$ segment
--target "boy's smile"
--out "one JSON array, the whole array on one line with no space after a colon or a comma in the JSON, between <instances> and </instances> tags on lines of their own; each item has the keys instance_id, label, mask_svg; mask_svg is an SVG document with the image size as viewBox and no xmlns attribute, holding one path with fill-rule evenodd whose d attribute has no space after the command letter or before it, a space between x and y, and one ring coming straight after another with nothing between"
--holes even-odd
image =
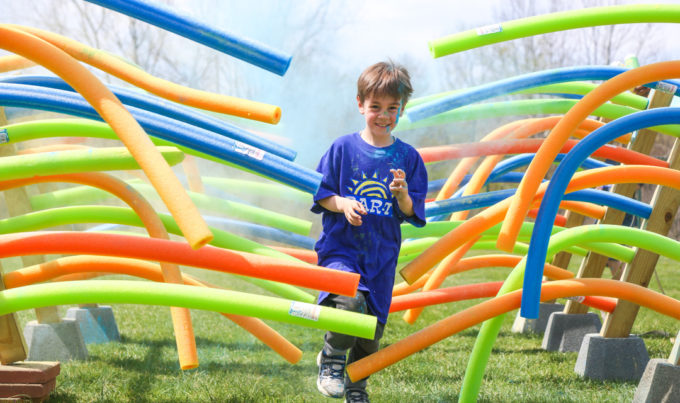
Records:
<instances>
[{"instance_id":1,"label":"boy's smile","mask_svg":"<svg viewBox=\"0 0 680 403\"><path fill-rule=\"evenodd\" d=\"M399 118L403 112L401 101L396 98L388 96L379 96L369 95L362 102L357 98L360 113L365 116L366 126L361 133L362 138L370 144L374 146L381 147L391 145L393 141L391 134L397 123Z\"/></svg>"}]
</instances>

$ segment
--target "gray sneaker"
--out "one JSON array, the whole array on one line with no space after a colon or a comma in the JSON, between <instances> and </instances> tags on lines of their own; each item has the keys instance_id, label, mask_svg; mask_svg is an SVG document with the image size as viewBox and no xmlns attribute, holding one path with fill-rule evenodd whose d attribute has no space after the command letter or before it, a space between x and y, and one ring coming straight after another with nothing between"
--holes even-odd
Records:
<instances>
[{"instance_id":1,"label":"gray sneaker","mask_svg":"<svg viewBox=\"0 0 680 403\"><path fill-rule=\"evenodd\" d=\"M317 380L317 388L324 395L335 398L342 398L344 394L344 376L346 357L344 356L325 356L321 350L317 357L317 364L319 367L319 374Z\"/></svg>"},{"instance_id":2,"label":"gray sneaker","mask_svg":"<svg viewBox=\"0 0 680 403\"><path fill-rule=\"evenodd\" d=\"M345 403L370 403L367 392L363 389L348 389L345 396Z\"/></svg>"}]
</instances>

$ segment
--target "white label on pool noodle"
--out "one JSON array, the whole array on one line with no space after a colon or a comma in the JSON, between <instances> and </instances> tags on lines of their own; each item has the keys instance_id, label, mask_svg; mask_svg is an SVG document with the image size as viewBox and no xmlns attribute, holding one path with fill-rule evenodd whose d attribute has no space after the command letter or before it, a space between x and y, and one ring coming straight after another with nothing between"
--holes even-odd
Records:
<instances>
[{"instance_id":1,"label":"white label on pool noodle","mask_svg":"<svg viewBox=\"0 0 680 403\"><path fill-rule=\"evenodd\" d=\"M494 25L489 25L477 28L476 32L478 36L486 35L495 33L502 32L502 26L499 24L492 24Z\"/></svg>"},{"instance_id":2,"label":"white label on pool noodle","mask_svg":"<svg viewBox=\"0 0 680 403\"><path fill-rule=\"evenodd\" d=\"M237 152L258 160L262 160L264 156L265 152L257 148L253 147L240 142L235 142L234 150Z\"/></svg>"},{"instance_id":3,"label":"white label on pool noodle","mask_svg":"<svg viewBox=\"0 0 680 403\"><path fill-rule=\"evenodd\" d=\"M311 320L318 321L319 316L320 312L320 306L318 305L300 302L293 301L290 306L289 315Z\"/></svg>"}]
</instances>

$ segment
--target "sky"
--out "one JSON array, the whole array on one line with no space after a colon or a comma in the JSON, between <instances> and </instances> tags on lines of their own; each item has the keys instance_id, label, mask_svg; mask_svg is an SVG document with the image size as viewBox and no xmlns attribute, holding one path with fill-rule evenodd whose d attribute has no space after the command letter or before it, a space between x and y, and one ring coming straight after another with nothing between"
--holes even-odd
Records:
<instances>
[{"instance_id":1,"label":"sky","mask_svg":"<svg viewBox=\"0 0 680 403\"><path fill-rule=\"evenodd\" d=\"M325 23L316 36L323 39L314 44L315 53L307 57L311 60L293 58L289 71L282 77L249 68L246 74L253 83L266 83L260 93L263 100L280 105L283 111L282 123L272 132L282 132L299 152L298 163L312 167L333 138L361 128L361 116L356 112L355 87L356 78L367 65L389 58L404 64L412 71L414 98L453 89L446 83L444 66L464 57L455 55L433 59L428 48L428 41L465 30L502 22L496 19L494 11L509 4L500 0L455 1L451 0L401 1L379 0L363 1L327 1L334 14L346 19L339 27L333 24L333 18ZM292 53L302 44L295 42L294 17L305 17L299 1L290 15L280 8L281 1L264 1L265 6L255 11L243 2L228 2L231 13L213 13L208 18L213 23ZM539 14L550 4L549 0L535 0L533 14ZM680 37L677 24L657 24L659 29L674 28L673 34L667 37ZM670 40L667 53L680 55L680 44ZM617 1L616 4L645 3L645 1ZM304 69L307 63L313 63L315 67L312 71ZM301 0L305 4L318 4L311 0ZM321 137L316 129L325 131ZM303 86L299 83L302 76Z\"/></svg>"},{"instance_id":2,"label":"sky","mask_svg":"<svg viewBox=\"0 0 680 403\"><path fill-rule=\"evenodd\" d=\"M446 79L444 66L460 60L466 55L455 55L434 59L429 53L427 41L465 30L504 21L496 21L495 12L510 3L502 0L478 0L474 1L444 0L407 1L403 0L259 0L252 2L237 0L179 0L174 7L181 13L244 38L252 39L294 56L288 72L282 77L227 56L220 59L237 69L242 81L249 89L248 98L282 107L282 120L277 126L243 124L256 131L279 137L280 141L298 151L297 163L312 168L333 139L343 134L360 129L363 122L356 108L355 91L356 79L365 66L389 58L406 65L413 74L414 97L452 90ZM310 19L309 12L321 3L330 10L325 18ZM22 13L31 13L28 7L14 16L0 15L1 22L23 23ZM528 13L539 14L550 4L550 0L536 0ZM668 41L666 51L670 55L680 55L680 46L677 41ZM667 37L679 38L678 24L658 24L659 29L674 29ZM619 0L615 4L644 3L678 3L678 1L635 1ZM12 0L0 0L0 7L8 3L18 4ZM315 34L305 37L300 33L311 29ZM184 41L182 47L203 46ZM34 5L58 0L34 0ZM164 49L167 53L180 52L184 49Z\"/></svg>"}]
</instances>

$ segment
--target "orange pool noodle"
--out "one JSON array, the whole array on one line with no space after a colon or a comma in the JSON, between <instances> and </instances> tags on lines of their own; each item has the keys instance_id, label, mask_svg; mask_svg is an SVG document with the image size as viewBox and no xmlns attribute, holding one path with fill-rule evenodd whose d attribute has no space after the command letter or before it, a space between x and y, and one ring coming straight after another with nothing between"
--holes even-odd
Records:
<instances>
[{"instance_id":1,"label":"orange pool noodle","mask_svg":"<svg viewBox=\"0 0 680 403\"><path fill-rule=\"evenodd\" d=\"M155 77L132 65L125 62L110 54L88 46L66 37L36 28L18 25L7 25L17 30L21 30L44 40L63 50L74 58L115 76L136 86L168 100L197 108L241 117L273 124L279 123L281 116L280 107L259 102L199 90L179 85L172 82Z\"/></svg>"},{"instance_id":2,"label":"orange pool noodle","mask_svg":"<svg viewBox=\"0 0 680 403\"><path fill-rule=\"evenodd\" d=\"M467 157L488 155L507 154L535 153L546 140L531 138L529 139L502 139L483 142L465 143L418 148L418 150L425 163ZM621 147L610 145L604 145L596 150L593 154L594 157L613 160L632 165L643 165L668 166L667 162L651 156ZM579 142L573 139L568 139L558 153L567 153Z\"/></svg>"},{"instance_id":3,"label":"orange pool noodle","mask_svg":"<svg viewBox=\"0 0 680 403\"><path fill-rule=\"evenodd\" d=\"M0 189L4 189L36 183L60 181L92 186L109 192L118 197L132 208L139 217L151 237L169 240L169 236L162 222L149 202L139 193L122 180L105 173L90 172L48 176L37 176L29 178L0 182ZM189 308L171 307L172 320L175 333L180 364L182 369L190 369L198 366L198 359ZM161 266L164 282L182 284L182 276L178 267L175 263L162 262Z\"/></svg>"},{"instance_id":4,"label":"orange pool noodle","mask_svg":"<svg viewBox=\"0 0 680 403\"><path fill-rule=\"evenodd\" d=\"M110 90L83 66L63 51L47 42L21 30L12 28L5 24L0 24L0 47L25 57L52 71L62 78L84 97L110 126L129 150L144 172L176 221L190 245L194 248L198 248L208 243L213 236L198 210L179 181L142 128Z\"/></svg>"},{"instance_id":5,"label":"orange pool noodle","mask_svg":"<svg viewBox=\"0 0 680 403\"><path fill-rule=\"evenodd\" d=\"M4 279L6 288L14 288L55 279L64 280L69 274L74 279L92 278L97 276L109 274L123 274L139 277L158 282L164 281L160 267L152 263L139 260L99 256L70 256L37 265L27 267L5 274ZM299 362L303 352L259 319L238 315L221 313L226 317L252 334L292 364ZM181 276L184 284L207 287L219 288L185 274Z\"/></svg>"},{"instance_id":6,"label":"orange pool noodle","mask_svg":"<svg viewBox=\"0 0 680 403\"><path fill-rule=\"evenodd\" d=\"M406 337L405 338L347 366L347 373L351 380L356 381L364 378L397 362L456 333L482 322L521 307L521 289L488 300L450 316ZM563 297L596 295L624 299L674 318L680 319L680 301L635 284L612 280L583 278L579 279L560 280L546 283L542 286L541 300L545 301Z\"/></svg>"},{"instance_id":7,"label":"orange pool noodle","mask_svg":"<svg viewBox=\"0 0 680 403\"><path fill-rule=\"evenodd\" d=\"M32 61L18 55L8 55L0 57L0 73L3 73L35 66L37 64Z\"/></svg>"},{"instance_id":8,"label":"orange pool noodle","mask_svg":"<svg viewBox=\"0 0 680 403\"><path fill-rule=\"evenodd\" d=\"M585 96L570 109L553 129L543 144L539 149L519 185L516 195L511 201L497 241L497 247L501 250L511 251L516 239L525 216L531 205L533 197L559 151L570 135L583 120L595 109L616 95L639 85L680 76L680 61L671 61L647 65L624 72L606 81Z\"/></svg>"},{"instance_id":9,"label":"orange pool noodle","mask_svg":"<svg viewBox=\"0 0 680 403\"><path fill-rule=\"evenodd\" d=\"M318 257L316 252L312 250L296 248L289 247L273 246L268 246L271 248L287 254L300 260L308 263L316 265L318 261Z\"/></svg>"},{"instance_id":10,"label":"orange pool noodle","mask_svg":"<svg viewBox=\"0 0 680 403\"><path fill-rule=\"evenodd\" d=\"M504 125L494 130L479 141L482 143L503 138L524 138L550 129L559 121L560 117L554 116L553 117L522 119ZM479 157L469 157L460 161L447 180L437 195L436 200L443 200L451 197L466 174L475 163ZM586 120L579 127L585 131L591 131L603 125L602 121Z\"/></svg>"},{"instance_id":11,"label":"orange pool noodle","mask_svg":"<svg viewBox=\"0 0 680 403\"><path fill-rule=\"evenodd\" d=\"M513 196L489 207L460 225L442 237L399 271L403 278L410 284L416 280L452 251L459 247L470 238L501 222L505 217L507 210L515 196ZM652 166L624 165L593 169L575 173L566 192L595 187L605 184L626 183L653 183L680 189L680 172L672 169ZM547 187L547 183L542 183L530 202L533 203L541 199Z\"/></svg>"},{"instance_id":12,"label":"orange pool noodle","mask_svg":"<svg viewBox=\"0 0 680 403\"><path fill-rule=\"evenodd\" d=\"M194 250L182 242L153 238L104 233L52 232L35 232L0 235L0 256L4 257L37 254L87 254L134 258L147 260L168 262L180 265L204 268L230 273L276 281L348 296L355 296L360 275L294 261L219 248L208 245L198 250Z\"/></svg>"}]
</instances>

